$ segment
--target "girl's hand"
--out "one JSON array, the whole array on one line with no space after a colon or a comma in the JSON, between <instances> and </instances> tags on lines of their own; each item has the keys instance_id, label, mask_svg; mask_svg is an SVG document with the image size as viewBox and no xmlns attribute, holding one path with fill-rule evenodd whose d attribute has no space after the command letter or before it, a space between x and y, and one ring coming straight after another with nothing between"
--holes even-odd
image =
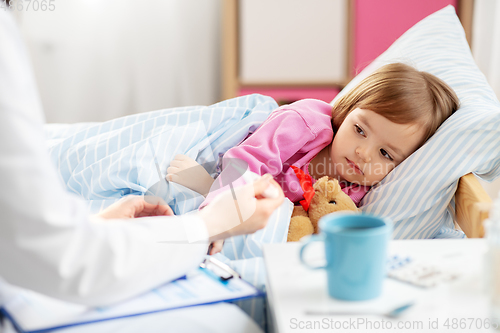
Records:
<instances>
[{"instance_id":1,"label":"girl's hand","mask_svg":"<svg viewBox=\"0 0 500 333\"><path fill-rule=\"evenodd\" d=\"M165 204L163 200L159 199L145 201L142 196L131 195L124 197L96 215L99 217L107 219L112 219L135 218L147 216L164 216L175 215L169 206Z\"/></svg>"}]
</instances>

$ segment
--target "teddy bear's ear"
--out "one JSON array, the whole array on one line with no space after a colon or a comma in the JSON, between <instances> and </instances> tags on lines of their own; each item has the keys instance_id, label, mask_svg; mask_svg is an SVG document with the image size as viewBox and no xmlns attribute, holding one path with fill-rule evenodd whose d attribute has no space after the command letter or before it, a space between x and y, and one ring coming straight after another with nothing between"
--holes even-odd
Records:
<instances>
[{"instance_id":1,"label":"teddy bear's ear","mask_svg":"<svg viewBox=\"0 0 500 333\"><path fill-rule=\"evenodd\" d=\"M322 188L324 188L326 184L327 180L328 182L328 177L326 176L324 176L322 177L314 183L313 187L315 191L321 191L322 193Z\"/></svg>"},{"instance_id":2,"label":"teddy bear's ear","mask_svg":"<svg viewBox=\"0 0 500 333\"><path fill-rule=\"evenodd\" d=\"M337 193L341 192L341 188L339 183L337 179L329 179L328 186L329 191L333 193L335 195L337 195Z\"/></svg>"},{"instance_id":3,"label":"teddy bear's ear","mask_svg":"<svg viewBox=\"0 0 500 333\"><path fill-rule=\"evenodd\" d=\"M340 186L338 185L338 181L335 179L329 179L328 176L321 177L313 186L315 190L316 191L321 193L325 197L329 194L334 195L340 190Z\"/></svg>"}]
</instances>

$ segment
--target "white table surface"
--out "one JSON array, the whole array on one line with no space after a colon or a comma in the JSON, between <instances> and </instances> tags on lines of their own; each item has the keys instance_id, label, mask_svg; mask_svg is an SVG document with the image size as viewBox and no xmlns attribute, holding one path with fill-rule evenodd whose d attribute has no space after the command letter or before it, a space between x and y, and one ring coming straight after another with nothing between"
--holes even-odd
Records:
<instances>
[{"instance_id":1,"label":"white table surface","mask_svg":"<svg viewBox=\"0 0 500 333\"><path fill-rule=\"evenodd\" d=\"M493 332L493 328L487 328L490 321L490 309L485 276L485 256L487 252L487 242L482 239L446 240L412 240L392 241L389 246L389 254L407 255L417 260L436 265L447 271L458 272L458 279L432 288L421 288L387 278L384 283L383 295L376 300L363 302L343 302L330 298L327 293L325 270L310 270L300 263L298 253L302 243L270 244L264 246L264 255L267 272L268 316L270 332L388 332ZM412 299L416 304L395 319L370 314L362 315L319 315L313 316L304 314L308 310L313 310L391 308L397 303L403 303ZM322 243L315 243L307 251L307 256L313 260L324 256Z\"/></svg>"}]
</instances>

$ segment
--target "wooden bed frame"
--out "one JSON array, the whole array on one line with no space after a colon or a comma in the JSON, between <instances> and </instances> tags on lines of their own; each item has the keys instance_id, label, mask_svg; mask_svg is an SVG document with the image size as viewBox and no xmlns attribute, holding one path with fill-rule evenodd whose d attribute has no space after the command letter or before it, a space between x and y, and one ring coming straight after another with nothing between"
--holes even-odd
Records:
<instances>
[{"instance_id":1,"label":"wooden bed frame","mask_svg":"<svg viewBox=\"0 0 500 333\"><path fill-rule=\"evenodd\" d=\"M457 229L461 229L465 233L468 238L482 238L484 235L483 221L488 218L489 211L492 205L492 201L479 182L473 174L467 174L459 179L458 187L455 195L456 213L455 222Z\"/></svg>"}]
</instances>

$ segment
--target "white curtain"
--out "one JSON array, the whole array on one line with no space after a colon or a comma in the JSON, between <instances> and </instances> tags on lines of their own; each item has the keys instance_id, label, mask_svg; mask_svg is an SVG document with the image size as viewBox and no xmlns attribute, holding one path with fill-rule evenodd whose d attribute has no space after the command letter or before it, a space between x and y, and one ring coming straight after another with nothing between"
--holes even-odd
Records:
<instances>
[{"instance_id":1,"label":"white curtain","mask_svg":"<svg viewBox=\"0 0 500 333\"><path fill-rule=\"evenodd\" d=\"M500 1L496 0L475 0L473 13L472 44L472 52L475 60L479 68L485 75L489 83L500 100ZM500 189L500 179L491 183L481 182L485 189L492 198L498 197Z\"/></svg>"},{"instance_id":2,"label":"white curtain","mask_svg":"<svg viewBox=\"0 0 500 333\"><path fill-rule=\"evenodd\" d=\"M495 91L496 95L500 98L500 1L496 0L475 0L474 8L473 21L472 51L476 62L481 71L484 73L489 83Z\"/></svg>"},{"instance_id":3,"label":"white curtain","mask_svg":"<svg viewBox=\"0 0 500 333\"><path fill-rule=\"evenodd\" d=\"M178 106L215 103L219 100L220 72L219 56L220 42L220 0L150 0L146 1L126 0L66 0L55 2L55 11L24 10L19 18L22 31L30 52L46 116L48 122L65 122L102 121L134 113Z\"/></svg>"}]
</instances>

